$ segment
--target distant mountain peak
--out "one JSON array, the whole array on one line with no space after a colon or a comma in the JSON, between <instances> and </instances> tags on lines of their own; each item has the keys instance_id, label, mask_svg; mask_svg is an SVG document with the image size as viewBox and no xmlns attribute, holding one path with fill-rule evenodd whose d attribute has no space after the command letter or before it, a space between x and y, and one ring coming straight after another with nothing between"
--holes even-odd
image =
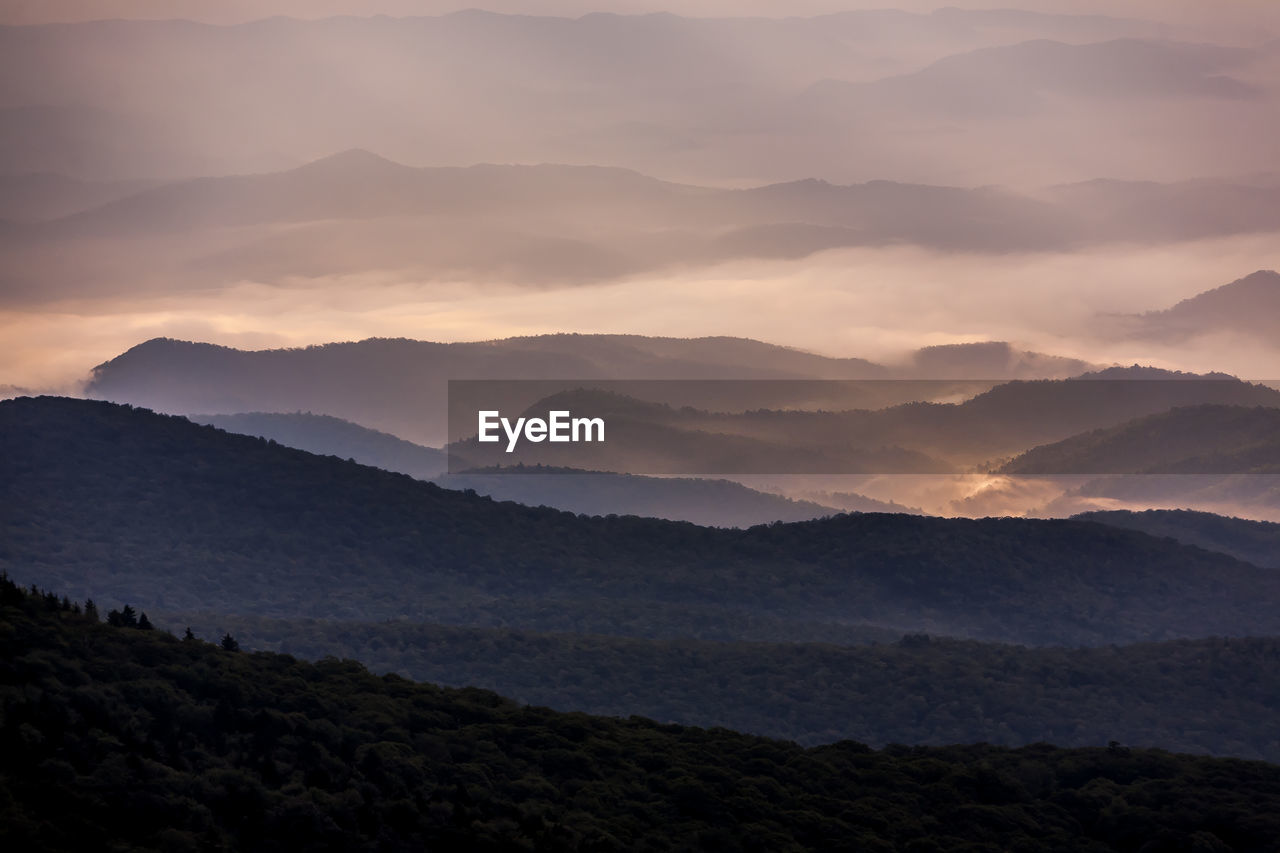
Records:
<instances>
[{"instance_id":1,"label":"distant mountain peak","mask_svg":"<svg viewBox=\"0 0 1280 853\"><path fill-rule=\"evenodd\" d=\"M1260 311L1266 314L1270 308L1280 309L1280 274L1273 270L1259 270L1247 276L1181 301L1166 311L1152 312L1146 316L1164 316L1179 317L1185 315L1194 315L1207 312L1215 314L1230 310Z\"/></svg>"},{"instance_id":2,"label":"distant mountain peak","mask_svg":"<svg viewBox=\"0 0 1280 853\"><path fill-rule=\"evenodd\" d=\"M1273 270L1260 270L1227 284L1182 301L1178 305L1184 305L1216 295L1224 295L1229 294L1246 298L1259 295L1271 295L1280 293L1280 273ZM1177 310L1177 305L1172 310Z\"/></svg>"},{"instance_id":3,"label":"distant mountain peak","mask_svg":"<svg viewBox=\"0 0 1280 853\"><path fill-rule=\"evenodd\" d=\"M1082 380L1198 380L1241 381L1236 377L1226 373L1216 372L1200 374L1140 365L1136 363L1130 366L1114 366L1099 370L1085 373L1072 378Z\"/></svg>"},{"instance_id":4,"label":"distant mountain peak","mask_svg":"<svg viewBox=\"0 0 1280 853\"><path fill-rule=\"evenodd\" d=\"M303 165L293 170L295 172L343 172L376 170L383 171L399 171L413 168L396 162L368 150L360 148L351 148L321 158Z\"/></svg>"},{"instance_id":5,"label":"distant mountain peak","mask_svg":"<svg viewBox=\"0 0 1280 853\"><path fill-rule=\"evenodd\" d=\"M1177 340L1200 334L1234 332L1255 335L1273 345L1280 333L1280 273L1273 270L1258 270L1242 278L1182 300L1167 309L1150 311L1137 315L1125 315L1130 327L1126 333Z\"/></svg>"}]
</instances>

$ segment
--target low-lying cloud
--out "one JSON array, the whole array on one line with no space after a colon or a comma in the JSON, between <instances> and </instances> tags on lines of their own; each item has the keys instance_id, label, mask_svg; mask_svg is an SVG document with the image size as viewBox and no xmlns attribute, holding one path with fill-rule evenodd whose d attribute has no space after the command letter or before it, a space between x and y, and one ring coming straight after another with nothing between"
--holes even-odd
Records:
<instances>
[{"instance_id":1,"label":"low-lying cloud","mask_svg":"<svg viewBox=\"0 0 1280 853\"><path fill-rule=\"evenodd\" d=\"M388 271L293 280L278 284L244 281L218 289L83 300L10 308L0 315L6 345L0 353L0 383L30 388L61 385L86 376L88 368L147 338L161 336L199 340L245 348L292 346L378 336L455 341L568 331L683 336L725 335L749 337L835 355L891 361L925 345L1005 339L1026 348L1098 363L1145 364L1194 371L1220 370L1258 379L1280 377L1280 352L1264 343L1226 334L1179 344L1109 338L1104 314L1155 311L1259 269L1280 267L1274 234L1161 246L1119 246L1083 252L990 255L945 253L905 247L834 250L799 261L741 262L582 287L530 288L496 280L422 283Z\"/></svg>"}]
</instances>

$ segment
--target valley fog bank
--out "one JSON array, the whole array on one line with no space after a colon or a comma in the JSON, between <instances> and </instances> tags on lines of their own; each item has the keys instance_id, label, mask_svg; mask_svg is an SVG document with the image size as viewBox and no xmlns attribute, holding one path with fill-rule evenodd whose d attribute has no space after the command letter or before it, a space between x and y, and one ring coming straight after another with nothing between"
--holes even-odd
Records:
<instances>
[{"instance_id":1,"label":"valley fog bank","mask_svg":"<svg viewBox=\"0 0 1280 853\"><path fill-rule=\"evenodd\" d=\"M1085 252L990 255L951 254L904 247L833 250L798 262L753 260L672 275L640 276L614 283L565 288L517 287L499 281L421 282L391 272L295 279L281 286L245 281L219 290L11 307L0 315L6 345L0 353L0 385L59 390L86 378L88 369L151 337L164 336L256 349L378 337L401 337L448 342L570 331L689 337L712 335L743 336L832 355L892 362L920 346L1002 339L1028 349L1100 363L1145 364L1196 372L1217 370L1256 380L1280 377L1280 352L1246 337L1225 334L1179 342L1127 339L1114 333L1106 316L1160 310L1258 269L1280 267L1272 235L1156 247L1119 247Z\"/></svg>"}]
</instances>

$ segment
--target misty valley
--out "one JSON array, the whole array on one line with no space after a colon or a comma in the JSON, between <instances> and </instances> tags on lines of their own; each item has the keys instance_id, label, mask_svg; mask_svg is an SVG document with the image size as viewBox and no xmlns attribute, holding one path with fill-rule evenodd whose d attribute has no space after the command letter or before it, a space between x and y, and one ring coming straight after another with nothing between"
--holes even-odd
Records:
<instances>
[{"instance_id":1,"label":"misty valley","mask_svg":"<svg viewBox=\"0 0 1280 853\"><path fill-rule=\"evenodd\" d=\"M66 1L0 5L0 847L7 851L776 851L1204 853L1280 852L1280 271L1280 7L1201 0L965 0L943 9L913 0L725 0L514 3L459 10L444 0Z\"/></svg>"}]
</instances>

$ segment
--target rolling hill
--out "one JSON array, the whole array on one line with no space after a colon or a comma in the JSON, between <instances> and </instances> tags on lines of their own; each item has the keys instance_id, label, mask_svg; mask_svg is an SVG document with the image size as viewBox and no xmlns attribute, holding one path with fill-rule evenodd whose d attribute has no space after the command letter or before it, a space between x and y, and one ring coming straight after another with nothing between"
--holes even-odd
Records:
<instances>
[{"instance_id":1,"label":"rolling hill","mask_svg":"<svg viewBox=\"0 0 1280 853\"><path fill-rule=\"evenodd\" d=\"M1004 641L1041 644L1126 642L1214 634L1280 633L1280 575L1220 555L1092 522L1013 519L969 520L866 514L735 531L635 518L592 519L447 491L413 479L101 401L25 397L0 403L0 506L4 506L0 566L21 582L55 584L77 597L153 602L156 612L204 610L269 616L379 620L391 618L540 630L739 639L785 630L793 640L838 638L842 626L862 623Z\"/></svg>"}]
</instances>

